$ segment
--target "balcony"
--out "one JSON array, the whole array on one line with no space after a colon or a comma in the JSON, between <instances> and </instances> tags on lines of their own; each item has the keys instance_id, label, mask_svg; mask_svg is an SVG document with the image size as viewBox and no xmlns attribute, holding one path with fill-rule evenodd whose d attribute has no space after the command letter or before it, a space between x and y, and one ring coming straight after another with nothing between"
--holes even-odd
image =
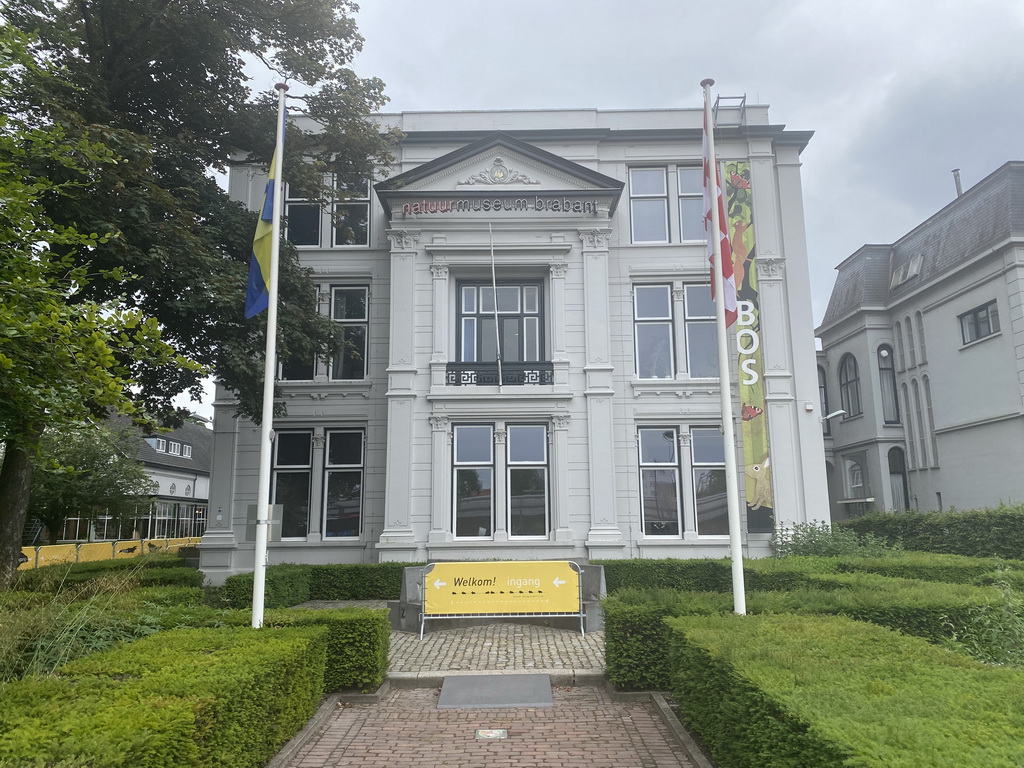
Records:
<instances>
[{"instance_id":1,"label":"balcony","mask_svg":"<svg viewBox=\"0 0 1024 768\"><path fill-rule=\"evenodd\" d=\"M501 366L501 374L497 362L485 363L448 363L446 367L446 382L447 386L550 385L554 383L553 363L549 362L504 362Z\"/></svg>"}]
</instances>

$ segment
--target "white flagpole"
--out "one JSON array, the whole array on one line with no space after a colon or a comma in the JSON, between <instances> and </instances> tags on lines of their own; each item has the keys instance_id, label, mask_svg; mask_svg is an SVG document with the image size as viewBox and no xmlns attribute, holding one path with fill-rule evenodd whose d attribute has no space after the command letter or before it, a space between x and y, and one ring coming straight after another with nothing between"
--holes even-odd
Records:
<instances>
[{"instance_id":1,"label":"white flagpole","mask_svg":"<svg viewBox=\"0 0 1024 768\"><path fill-rule=\"evenodd\" d=\"M717 162L714 141L714 129L710 97L710 88L715 82L709 78L701 82L704 92L705 127L710 177L709 191L712 226L708 235L713 245L714 263L713 267L716 302L716 320L725 465L734 612L742 615L746 613L738 476L732 405L730 372L732 363L729 351L725 309L725 294L721 247L721 226L718 201L720 193Z\"/></svg>"},{"instance_id":2,"label":"white flagpole","mask_svg":"<svg viewBox=\"0 0 1024 768\"><path fill-rule=\"evenodd\" d=\"M276 374L276 351L278 276L281 207L283 195L283 154L286 83L276 83L275 88L278 92L278 110L275 152L276 164L276 176L274 180L271 243L271 255L268 288L268 300L259 469L252 611L252 628L262 628L264 617L265 588L270 518L270 490L274 400L274 389Z\"/></svg>"}]
</instances>

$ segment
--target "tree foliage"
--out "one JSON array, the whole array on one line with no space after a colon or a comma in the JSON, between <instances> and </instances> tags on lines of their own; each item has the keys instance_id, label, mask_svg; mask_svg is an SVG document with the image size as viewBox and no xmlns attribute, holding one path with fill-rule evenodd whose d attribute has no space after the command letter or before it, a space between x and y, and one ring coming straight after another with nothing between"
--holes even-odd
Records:
<instances>
[{"instance_id":1,"label":"tree foliage","mask_svg":"<svg viewBox=\"0 0 1024 768\"><path fill-rule=\"evenodd\" d=\"M46 525L51 545L56 543L66 520L75 517L92 520L99 516L108 516L120 520L130 517L148 503L151 482L135 455L141 438L137 430L126 426L117 427L108 423L87 423L68 427L58 427L45 431L42 437L40 456L33 475L28 513Z\"/></svg>"},{"instance_id":2,"label":"tree foliage","mask_svg":"<svg viewBox=\"0 0 1024 768\"><path fill-rule=\"evenodd\" d=\"M97 243L88 258L98 270L126 269L139 278L125 297L117 281L102 276L91 281L81 296L101 302L115 297L159 320L164 336L178 351L212 368L220 380L238 393L241 412L254 416L260 412L264 321L243 319L244 293L256 215L230 200L210 173L233 162L269 161L274 142L275 102L269 90L254 93L246 74L246 63L261 62L280 78L302 84L302 129L292 120L287 138L285 165L289 182L305 195L329 203L336 187L357 189L379 163L387 161L391 137L365 118L385 102L380 80L358 78L347 65L362 43L351 15L357 6L344 0L4 0L0 12L13 27L38 36L35 57L61 69L59 78L27 77L24 88L0 99L0 106L48 125L60 124L70 135L101 142L119 156L120 161L88 172L59 168L60 175L81 184L75 192L45 200L46 212L57 224L118 235ZM336 353L343 342L336 326L321 314L307 274L300 267L293 249L281 249L279 353L309 358ZM141 364L131 371L148 406L172 420L171 398L184 390L200 396L202 375L196 371Z\"/></svg>"}]
</instances>

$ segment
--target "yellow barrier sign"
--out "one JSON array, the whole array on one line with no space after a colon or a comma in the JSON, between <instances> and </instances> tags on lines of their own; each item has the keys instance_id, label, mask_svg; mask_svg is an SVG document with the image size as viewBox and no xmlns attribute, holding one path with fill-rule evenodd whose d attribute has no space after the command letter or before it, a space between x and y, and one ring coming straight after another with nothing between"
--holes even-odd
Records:
<instances>
[{"instance_id":1,"label":"yellow barrier sign","mask_svg":"<svg viewBox=\"0 0 1024 768\"><path fill-rule=\"evenodd\" d=\"M424 576L424 615L477 615L486 614L579 613L581 609L578 572L569 561L519 561L515 562L486 562L438 563L427 567Z\"/></svg>"}]
</instances>

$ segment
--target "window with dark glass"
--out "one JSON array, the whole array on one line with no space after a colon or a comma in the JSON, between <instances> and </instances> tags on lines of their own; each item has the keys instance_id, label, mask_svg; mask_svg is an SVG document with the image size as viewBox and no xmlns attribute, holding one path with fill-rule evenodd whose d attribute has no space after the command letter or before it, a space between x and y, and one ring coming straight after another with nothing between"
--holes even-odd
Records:
<instances>
[{"instance_id":1,"label":"window with dark glass","mask_svg":"<svg viewBox=\"0 0 1024 768\"><path fill-rule=\"evenodd\" d=\"M549 529L548 516L548 476L547 427L543 425L527 425L509 424L507 429L508 517L508 530L511 537L542 537L547 535Z\"/></svg>"},{"instance_id":2,"label":"window with dark glass","mask_svg":"<svg viewBox=\"0 0 1024 768\"><path fill-rule=\"evenodd\" d=\"M846 411L845 419L862 414L862 409L859 374L858 366L855 357L851 354L846 354L841 358L839 373L840 393L842 405L842 409Z\"/></svg>"},{"instance_id":3,"label":"window with dark glass","mask_svg":"<svg viewBox=\"0 0 1024 768\"><path fill-rule=\"evenodd\" d=\"M312 445L312 435L308 432L277 432L274 443L273 504L283 506L281 525L281 538L304 538L308 531L308 525L310 498Z\"/></svg>"},{"instance_id":4,"label":"window with dark glass","mask_svg":"<svg viewBox=\"0 0 1024 768\"><path fill-rule=\"evenodd\" d=\"M900 415L898 401L897 386L892 348L886 344L878 348L877 361L879 373L883 421L887 424L900 424Z\"/></svg>"},{"instance_id":5,"label":"window with dark glass","mask_svg":"<svg viewBox=\"0 0 1024 768\"><path fill-rule=\"evenodd\" d=\"M499 349L502 362L535 362L543 360L542 320L543 316L541 283L499 283L496 287L491 284L477 284L463 283L459 285L459 362L497 362Z\"/></svg>"},{"instance_id":6,"label":"window with dark glass","mask_svg":"<svg viewBox=\"0 0 1024 768\"><path fill-rule=\"evenodd\" d=\"M685 324L687 367L690 378L719 378L717 344L717 331L715 321L715 305L711 295L711 288L709 284L685 286Z\"/></svg>"},{"instance_id":7,"label":"window with dark glass","mask_svg":"<svg viewBox=\"0 0 1024 768\"><path fill-rule=\"evenodd\" d=\"M370 210L369 187L368 182L358 186L362 193L347 197L345 202L336 204L334 208L333 226L335 246L368 245L370 234Z\"/></svg>"},{"instance_id":8,"label":"window with dark glass","mask_svg":"<svg viewBox=\"0 0 1024 768\"><path fill-rule=\"evenodd\" d=\"M904 453L901 448L891 448L888 453L888 466L890 482L890 491L892 499L892 510L897 511L904 511L909 509L909 495L907 479L906 463Z\"/></svg>"},{"instance_id":9,"label":"window with dark glass","mask_svg":"<svg viewBox=\"0 0 1024 768\"><path fill-rule=\"evenodd\" d=\"M314 379L315 365L313 361L296 356L283 360L280 364L280 373L279 378L283 381L308 381Z\"/></svg>"},{"instance_id":10,"label":"window with dark glass","mask_svg":"<svg viewBox=\"0 0 1024 768\"><path fill-rule=\"evenodd\" d=\"M636 285L633 289L636 374L640 379L670 379L675 377L672 306L672 289L670 285Z\"/></svg>"},{"instance_id":11,"label":"window with dark glass","mask_svg":"<svg viewBox=\"0 0 1024 768\"><path fill-rule=\"evenodd\" d=\"M819 402L820 412L822 416L821 420L823 433L826 436L831 434L830 422L831 420L824 417L830 413L828 402L827 389L827 379L825 370L819 365L817 369L819 396Z\"/></svg>"},{"instance_id":12,"label":"window with dark glass","mask_svg":"<svg viewBox=\"0 0 1024 768\"><path fill-rule=\"evenodd\" d=\"M695 428L691 430L691 446L693 481L697 534L702 535L728 535L729 529L725 466L725 448L723 436L719 428Z\"/></svg>"},{"instance_id":13,"label":"window with dark glass","mask_svg":"<svg viewBox=\"0 0 1024 768\"><path fill-rule=\"evenodd\" d=\"M494 506L493 496L494 456L493 425L458 425L453 428L454 446L454 511L453 530L456 538L478 538L489 537L493 534Z\"/></svg>"},{"instance_id":14,"label":"window with dark glass","mask_svg":"<svg viewBox=\"0 0 1024 768\"><path fill-rule=\"evenodd\" d=\"M665 168L632 168L629 172L629 184L631 227L631 239L633 243L664 243L669 241L669 222L667 176Z\"/></svg>"},{"instance_id":15,"label":"window with dark glass","mask_svg":"<svg viewBox=\"0 0 1024 768\"><path fill-rule=\"evenodd\" d=\"M681 514L682 500L679 481L678 436L676 428L651 427L638 429L640 480L641 512L643 533L647 536L680 536L682 528Z\"/></svg>"},{"instance_id":16,"label":"window with dark glass","mask_svg":"<svg viewBox=\"0 0 1024 768\"><path fill-rule=\"evenodd\" d=\"M343 349L332 359L331 376L332 380L361 380L366 377L367 369L368 294L367 287L333 287L332 292L332 319L342 327Z\"/></svg>"},{"instance_id":17,"label":"window with dark glass","mask_svg":"<svg viewBox=\"0 0 1024 768\"><path fill-rule=\"evenodd\" d=\"M363 430L331 430L326 432L325 473L325 505L323 534L325 538L350 538L359 536L361 529L363 497L364 435Z\"/></svg>"},{"instance_id":18,"label":"window with dark glass","mask_svg":"<svg viewBox=\"0 0 1024 768\"><path fill-rule=\"evenodd\" d=\"M287 188L284 209L286 239L294 245L299 246L319 246L321 241L320 235L321 227L321 206L306 201L303 197L294 196L290 184Z\"/></svg>"},{"instance_id":19,"label":"window with dark glass","mask_svg":"<svg viewBox=\"0 0 1024 768\"><path fill-rule=\"evenodd\" d=\"M970 311L959 316L963 343L967 344L998 333L1000 329L997 302L993 301L975 308Z\"/></svg>"}]
</instances>

